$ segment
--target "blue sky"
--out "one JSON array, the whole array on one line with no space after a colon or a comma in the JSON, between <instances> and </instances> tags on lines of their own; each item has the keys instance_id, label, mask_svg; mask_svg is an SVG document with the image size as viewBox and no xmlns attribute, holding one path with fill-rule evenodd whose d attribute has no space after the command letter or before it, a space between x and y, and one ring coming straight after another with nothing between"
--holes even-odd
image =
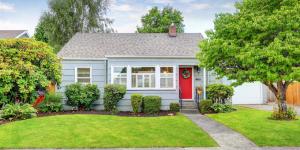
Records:
<instances>
[{"instance_id":1,"label":"blue sky","mask_svg":"<svg viewBox=\"0 0 300 150\"><path fill-rule=\"evenodd\" d=\"M111 0L110 9L108 13L108 17L114 19L113 28L115 29L120 33L132 32L136 32L136 26L141 24L140 21L141 16L145 14L151 7L156 6L161 8L168 5L173 7L179 10L183 13L184 19L185 28L185 32L190 33L196 33L200 32L203 33L207 30L213 28L213 22L215 14L223 12L235 12L234 3L238 0ZM34 29L38 22L39 18L43 12L47 10L47 0L0 0L0 30L9 29L25 29L29 31L30 35L34 34Z\"/></svg>"}]
</instances>

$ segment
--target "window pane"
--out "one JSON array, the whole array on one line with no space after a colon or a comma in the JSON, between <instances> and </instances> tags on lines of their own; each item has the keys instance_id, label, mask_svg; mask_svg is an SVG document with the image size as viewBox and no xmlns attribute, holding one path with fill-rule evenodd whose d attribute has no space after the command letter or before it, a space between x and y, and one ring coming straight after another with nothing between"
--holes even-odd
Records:
<instances>
[{"instance_id":1,"label":"window pane","mask_svg":"<svg viewBox=\"0 0 300 150\"><path fill-rule=\"evenodd\" d=\"M125 67L113 67L113 75L112 73L113 79L113 83L116 84L126 85L125 86L127 85L127 68Z\"/></svg>"},{"instance_id":2,"label":"window pane","mask_svg":"<svg viewBox=\"0 0 300 150\"><path fill-rule=\"evenodd\" d=\"M114 67L113 70L114 73L127 73L127 68L125 67Z\"/></svg>"},{"instance_id":3,"label":"window pane","mask_svg":"<svg viewBox=\"0 0 300 150\"><path fill-rule=\"evenodd\" d=\"M77 77L90 77L90 68L78 68L77 71Z\"/></svg>"},{"instance_id":4,"label":"window pane","mask_svg":"<svg viewBox=\"0 0 300 150\"><path fill-rule=\"evenodd\" d=\"M171 78L161 78L160 83L161 88L173 88L173 79Z\"/></svg>"},{"instance_id":5,"label":"window pane","mask_svg":"<svg viewBox=\"0 0 300 150\"><path fill-rule=\"evenodd\" d=\"M127 79L125 78L121 78L121 83L119 84L126 85L127 85Z\"/></svg>"},{"instance_id":6,"label":"window pane","mask_svg":"<svg viewBox=\"0 0 300 150\"><path fill-rule=\"evenodd\" d=\"M133 67L132 69L132 73L155 73L155 67Z\"/></svg>"},{"instance_id":7,"label":"window pane","mask_svg":"<svg viewBox=\"0 0 300 150\"><path fill-rule=\"evenodd\" d=\"M144 78L144 86L145 88L149 88L150 86L150 80L149 75L145 75Z\"/></svg>"},{"instance_id":8,"label":"window pane","mask_svg":"<svg viewBox=\"0 0 300 150\"><path fill-rule=\"evenodd\" d=\"M160 69L160 73L173 73L173 67L161 67Z\"/></svg>"},{"instance_id":9,"label":"window pane","mask_svg":"<svg viewBox=\"0 0 300 150\"><path fill-rule=\"evenodd\" d=\"M88 77L87 79L85 78L81 79L83 78L78 78L77 81L79 83L90 83L90 79Z\"/></svg>"},{"instance_id":10,"label":"window pane","mask_svg":"<svg viewBox=\"0 0 300 150\"><path fill-rule=\"evenodd\" d=\"M132 75L132 87L134 88L138 87L136 85L136 75Z\"/></svg>"},{"instance_id":11,"label":"window pane","mask_svg":"<svg viewBox=\"0 0 300 150\"><path fill-rule=\"evenodd\" d=\"M151 88L155 88L155 74L152 74L151 77Z\"/></svg>"},{"instance_id":12,"label":"window pane","mask_svg":"<svg viewBox=\"0 0 300 150\"><path fill-rule=\"evenodd\" d=\"M138 83L137 81L138 84L138 87L143 87L143 76L142 75L138 75L137 78Z\"/></svg>"},{"instance_id":13,"label":"window pane","mask_svg":"<svg viewBox=\"0 0 300 150\"><path fill-rule=\"evenodd\" d=\"M173 84L174 72L173 67L161 67L160 70L160 87L163 88L173 88L173 86L174 82Z\"/></svg>"}]
</instances>

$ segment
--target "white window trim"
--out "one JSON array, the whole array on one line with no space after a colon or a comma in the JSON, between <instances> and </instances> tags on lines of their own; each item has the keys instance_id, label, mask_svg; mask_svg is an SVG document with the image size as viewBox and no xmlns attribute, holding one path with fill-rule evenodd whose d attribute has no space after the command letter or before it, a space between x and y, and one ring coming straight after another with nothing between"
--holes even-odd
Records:
<instances>
[{"instance_id":1,"label":"white window trim","mask_svg":"<svg viewBox=\"0 0 300 150\"><path fill-rule=\"evenodd\" d=\"M131 90L156 90L160 88L157 88L157 81L156 77L157 73L157 69L156 67L158 66L144 66L128 65L128 66L130 69L130 74L129 79L130 77L130 82L127 83L127 85L129 84L130 86L126 89ZM155 68L155 81L156 79L155 84L155 88L150 88L152 87L146 88L132 88L132 82L131 84L132 78L132 68L138 68L140 67L150 67Z\"/></svg>"},{"instance_id":2,"label":"white window trim","mask_svg":"<svg viewBox=\"0 0 300 150\"><path fill-rule=\"evenodd\" d=\"M115 65L117 66L113 65L111 67L111 76L110 74L111 78L111 82L109 83L114 84L113 80L114 78L114 68L117 67L126 67L127 71L126 75L127 77L126 76L127 80L126 78L127 84L126 86L128 87L128 78L129 80L128 75L128 68L130 67L126 66L121 66Z\"/></svg>"},{"instance_id":3,"label":"white window trim","mask_svg":"<svg viewBox=\"0 0 300 150\"><path fill-rule=\"evenodd\" d=\"M176 78L177 70L176 72L177 67L174 65L156 65L146 66L148 65L143 66L129 65L125 66L119 65L111 65L111 82L109 83L113 84L113 71L114 67L127 67L127 82L126 87L127 85L127 90L141 90L139 91L148 90L176 90L177 82ZM134 67L154 67L155 69L155 88L132 88L132 82L131 84L132 78L132 68L136 68ZM171 88L161 88L160 85L160 68L163 67L173 67L173 87Z\"/></svg>"},{"instance_id":4,"label":"white window trim","mask_svg":"<svg viewBox=\"0 0 300 150\"><path fill-rule=\"evenodd\" d=\"M75 67L75 81L73 82L77 83L78 82L78 78L77 75L78 69L85 69L89 68L90 70L90 78L89 76L90 80L90 84L92 84L92 67L90 66L86 67L88 66L84 66L82 67Z\"/></svg>"},{"instance_id":5,"label":"white window trim","mask_svg":"<svg viewBox=\"0 0 300 150\"><path fill-rule=\"evenodd\" d=\"M166 90L171 89L176 89L176 66L164 65L160 66L159 67L159 88L162 89L168 89ZM160 74L160 68L162 67L173 67L173 87L171 88L161 88L160 85L160 80L161 80L160 76L161 72Z\"/></svg>"}]
</instances>

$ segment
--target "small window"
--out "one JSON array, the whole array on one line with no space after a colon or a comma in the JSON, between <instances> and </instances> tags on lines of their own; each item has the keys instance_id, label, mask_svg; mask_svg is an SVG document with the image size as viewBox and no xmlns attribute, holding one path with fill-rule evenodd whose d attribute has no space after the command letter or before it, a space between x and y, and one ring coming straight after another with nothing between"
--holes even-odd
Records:
<instances>
[{"instance_id":1,"label":"small window","mask_svg":"<svg viewBox=\"0 0 300 150\"><path fill-rule=\"evenodd\" d=\"M77 68L77 75L76 82L80 83L87 84L91 83L91 68Z\"/></svg>"},{"instance_id":2,"label":"small window","mask_svg":"<svg viewBox=\"0 0 300 150\"><path fill-rule=\"evenodd\" d=\"M174 86L174 71L173 67L161 67L160 70L160 87L163 88L173 88Z\"/></svg>"},{"instance_id":3,"label":"small window","mask_svg":"<svg viewBox=\"0 0 300 150\"><path fill-rule=\"evenodd\" d=\"M131 72L132 80L132 88L155 88L155 67L132 67L132 74Z\"/></svg>"},{"instance_id":4,"label":"small window","mask_svg":"<svg viewBox=\"0 0 300 150\"><path fill-rule=\"evenodd\" d=\"M112 81L114 84L118 84L125 85L126 87L127 81L127 68L125 67L112 67L113 71L112 72Z\"/></svg>"}]
</instances>

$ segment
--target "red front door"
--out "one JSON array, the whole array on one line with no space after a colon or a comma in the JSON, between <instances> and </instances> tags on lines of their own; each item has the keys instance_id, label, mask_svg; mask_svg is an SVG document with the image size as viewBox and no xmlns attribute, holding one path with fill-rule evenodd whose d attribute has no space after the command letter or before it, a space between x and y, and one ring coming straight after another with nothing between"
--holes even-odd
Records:
<instances>
[{"instance_id":1,"label":"red front door","mask_svg":"<svg viewBox=\"0 0 300 150\"><path fill-rule=\"evenodd\" d=\"M193 96L192 91L193 93L192 88L192 68L179 68L179 87L181 91L181 99L192 99L192 94Z\"/></svg>"}]
</instances>

